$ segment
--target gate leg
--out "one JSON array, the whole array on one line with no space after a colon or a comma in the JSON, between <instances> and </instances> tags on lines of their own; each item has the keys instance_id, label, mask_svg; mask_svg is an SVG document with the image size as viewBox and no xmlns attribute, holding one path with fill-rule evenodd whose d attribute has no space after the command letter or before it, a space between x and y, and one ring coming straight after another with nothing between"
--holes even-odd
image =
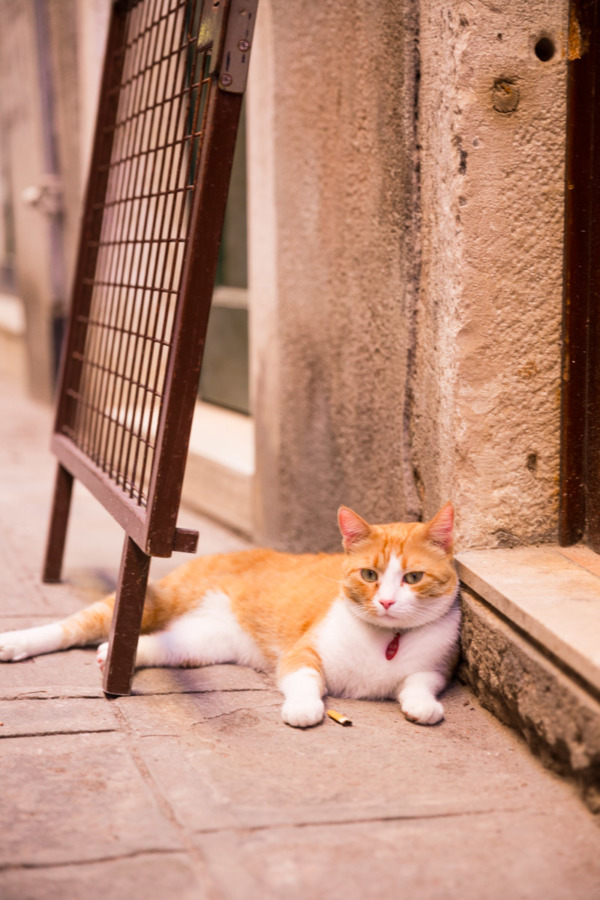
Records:
<instances>
[{"instance_id":1,"label":"gate leg","mask_svg":"<svg viewBox=\"0 0 600 900\"><path fill-rule=\"evenodd\" d=\"M73 477L69 471L59 464L57 470L53 500L42 579L45 583L55 583L60 582L73 485Z\"/></svg>"},{"instance_id":2,"label":"gate leg","mask_svg":"<svg viewBox=\"0 0 600 900\"><path fill-rule=\"evenodd\" d=\"M123 549L119 579L111 627L108 654L104 671L103 689L108 695L129 695L134 671L136 653L142 618L143 609L151 558L126 534Z\"/></svg>"}]
</instances>

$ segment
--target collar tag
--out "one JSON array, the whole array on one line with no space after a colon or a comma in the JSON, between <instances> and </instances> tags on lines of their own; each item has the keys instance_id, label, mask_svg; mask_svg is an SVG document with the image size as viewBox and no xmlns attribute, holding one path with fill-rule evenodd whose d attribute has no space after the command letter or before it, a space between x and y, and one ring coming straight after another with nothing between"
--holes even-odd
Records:
<instances>
[{"instance_id":1,"label":"collar tag","mask_svg":"<svg viewBox=\"0 0 600 900\"><path fill-rule=\"evenodd\" d=\"M397 653L400 639L400 634L396 633L388 645L386 649L385 654L387 660L392 660Z\"/></svg>"}]
</instances>

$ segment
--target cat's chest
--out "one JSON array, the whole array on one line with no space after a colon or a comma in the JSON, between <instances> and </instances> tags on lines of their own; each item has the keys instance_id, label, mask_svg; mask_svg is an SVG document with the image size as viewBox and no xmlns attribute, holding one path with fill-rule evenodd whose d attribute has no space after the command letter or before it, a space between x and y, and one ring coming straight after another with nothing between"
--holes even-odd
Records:
<instances>
[{"instance_id":1,"label":"cat's chest","mask_svg":"<svg viewBox=\"0 0 600 900\"><path fill-rule=\"evenodd\" d=\"M316 635L316 648L322 661L328 692L333 695L367 699L394 697L401 681L408 673L407 665L412 654L408 645L413 643L410 636L402 635L396 640L393 632L365 627L349 610L343 601L336 601L318 628Z\"/></svg>"}]
</instances>

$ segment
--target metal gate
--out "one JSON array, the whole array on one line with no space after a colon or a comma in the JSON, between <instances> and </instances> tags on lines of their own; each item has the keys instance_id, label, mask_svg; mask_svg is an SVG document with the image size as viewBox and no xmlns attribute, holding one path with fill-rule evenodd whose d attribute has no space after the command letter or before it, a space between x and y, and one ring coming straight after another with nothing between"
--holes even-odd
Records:
<instances>
[{"instance_id":1,"label":"metal gate","mask_svg":"<svg viewBox=\"0 0 600 900\"><path fill-rule=\"evenodd\" d=\"M59 462L43 577L49 583L60 579L73 479L81 481L125 529L125 539L104 682L107 694L129 694L151 556L170 556L174 550L195 552L199 535L176 525L235 143L258 0L114 0L111 15L95 135L52 444Z\"/></svg>"}]
</instances>

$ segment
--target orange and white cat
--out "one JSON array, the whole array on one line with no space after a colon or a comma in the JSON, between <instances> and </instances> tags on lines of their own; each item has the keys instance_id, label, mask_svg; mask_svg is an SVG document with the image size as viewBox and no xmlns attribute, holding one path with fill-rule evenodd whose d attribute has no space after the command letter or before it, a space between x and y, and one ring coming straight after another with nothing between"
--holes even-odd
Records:
<instances>
[{"instance_id":1,"label":"orange and white cat","mask_svg":"<svg viewBox=\"0 0 600 900\"><path fill-rule=\"evenodd\" d=\"M396 698L406 718L421 724L435 724L443 718L443 707L437 698L446 685L457 658L459 626L458 581L452 562L453 509L447 503L429 523L371 525L347 507L341 507L338 516L345 554L296 555L261 549L196 558L148 588L136 661L137 666L200 666L221 663L237 663L265 671L275 671L284 700L281 716L287 724L301 728L318 724L324 717L323 695L364 699ZM14 661L74 646L96 644L108 637L114 598L109 596L61 622L0 634L0 661ZM105 665L108 644L98 646L98 664Z\"/></svg>"}]
</instances>

